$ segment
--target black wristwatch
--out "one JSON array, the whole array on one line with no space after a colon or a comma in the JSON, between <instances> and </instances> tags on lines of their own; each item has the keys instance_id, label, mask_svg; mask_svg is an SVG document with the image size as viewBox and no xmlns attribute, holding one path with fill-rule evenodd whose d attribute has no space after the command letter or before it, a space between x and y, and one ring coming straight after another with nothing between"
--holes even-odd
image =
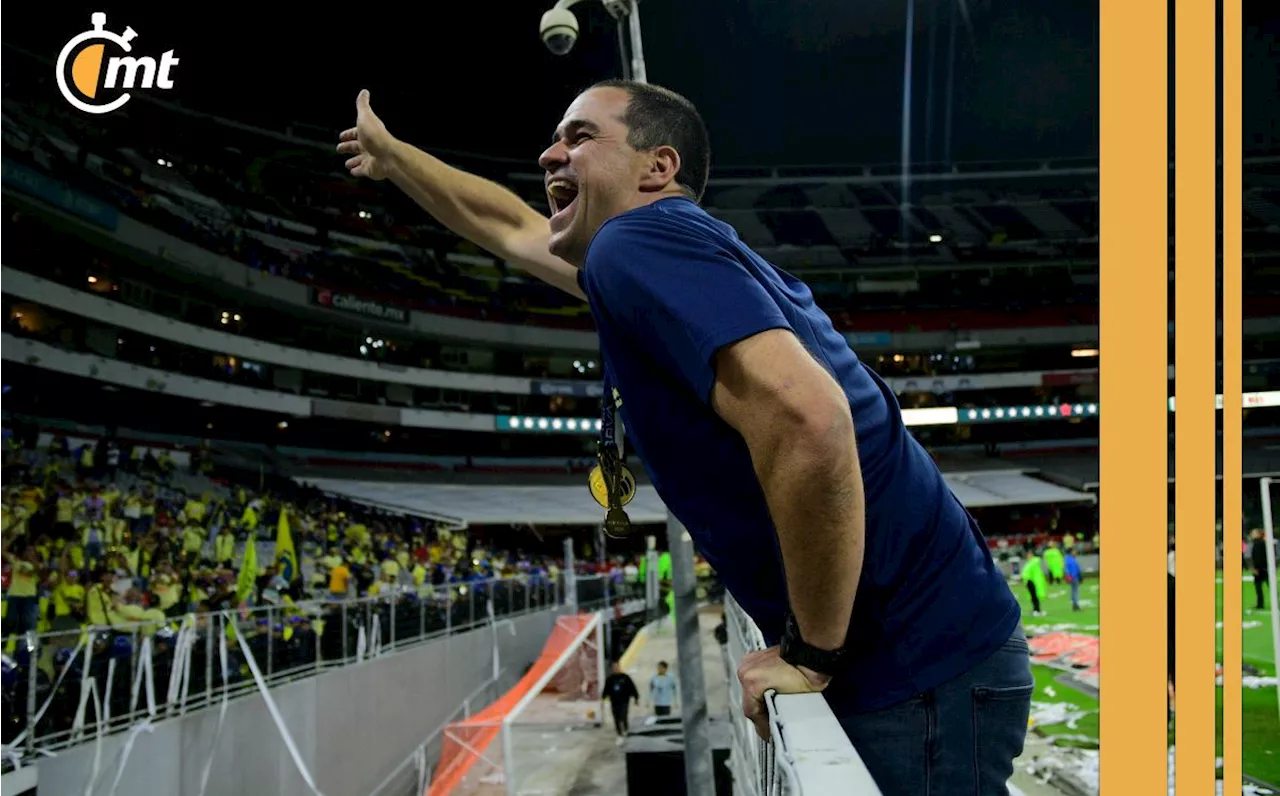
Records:
<instances>
[{"instance_id":1,"label":"black wristwatch","mask_svg":"<svg viewBox=\"0 0 1280 796\"><path fill-rule=\"evenodd\" d=\"M798 624L793 614L788 613L786 619L784 633L780 643L781 659L794 666L802 666L825 675L834 676L840 671L846 656L845 648L834 650L825 650L814 647L806 643L801 636Z\"/></svg>"}]
</instances>

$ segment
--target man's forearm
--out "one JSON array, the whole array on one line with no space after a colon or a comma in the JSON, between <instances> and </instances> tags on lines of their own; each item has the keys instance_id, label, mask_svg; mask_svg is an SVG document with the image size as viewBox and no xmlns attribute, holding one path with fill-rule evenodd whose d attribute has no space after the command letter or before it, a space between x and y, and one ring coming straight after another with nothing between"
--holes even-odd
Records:
<instances>
[{"instance_id":1,"label":"man's forearm","mask_svg":"<svg viewBox=\"0 0 1280 796\"><path fill-rule=\"evenodd\" d=\"M844 645L863 562L865 527L865 499L852 426L850 420L818 438L788 435L786 440L781 433L772 446L752 455L780 541L790 603L805 642L816 647L833 650Z\"/></svg>"},{"instance_id":2,"label":"man's forearm","mask_svg":"<svg viewBox=\"0 0 1280 796\"><path fill-rule=\"evenodd\" d=\"M512 191L491 181L448 165L437 158L403 141L396 141L391 159L389 179L442 224L458 235L496 254L503 255L504 233L521 228L537 213Z\"/></svg>"},{"instance_id":3,"label":"man's forearm","mask_svg":"<svg viewBox=\"0 0 1280 796\"><path fill-rule=\"evenodd\" d=\"M550 228L548 219L510 190L492 181L448 165L433 156L402 141L395 141L389 165L389 179L436 219L454 233L555 287L584 300L585 295L577 283L577 268L549 253Z\"/></svg>"}]
</instances>

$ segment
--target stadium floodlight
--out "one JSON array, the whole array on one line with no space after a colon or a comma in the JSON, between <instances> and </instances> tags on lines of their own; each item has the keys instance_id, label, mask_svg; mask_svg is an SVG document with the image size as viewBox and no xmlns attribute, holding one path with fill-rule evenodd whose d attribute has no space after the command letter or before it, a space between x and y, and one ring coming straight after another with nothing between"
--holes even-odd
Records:
<instances>
[{"instance_id":1,"label":"stadium floodlight","mask_svg":"<svg viewBox=\"0 0 1280 796\"><path fill-rule=\"evenodd\" d=\"M647 84L637 0L599 0L609 14L615 19L618 29L619 44L624 78ZM579 31L578 20L570 8L583 0L557 0L556 4L542 15L539 27L539 34L545 46L555 55L567 55L576 43ZM624 19L627 25L627 36L623 32Z\"/></svg>"}]
</instances>

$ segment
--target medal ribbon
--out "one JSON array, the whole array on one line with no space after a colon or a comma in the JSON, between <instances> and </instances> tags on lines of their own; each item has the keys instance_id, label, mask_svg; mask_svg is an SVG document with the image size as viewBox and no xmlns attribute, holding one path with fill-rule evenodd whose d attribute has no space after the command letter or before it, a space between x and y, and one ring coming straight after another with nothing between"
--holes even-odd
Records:
<instances>
[{"instance_id":1,"label":"medal ribbon","mask_svg":"<svg viewBox=\"0 0 1280 796\"><path fill-rule=\"evenodd\" d=\"M620 463L625 461L625 454L622 437L616 424L616 402L612 380L606 372L602 385L603 389L601 404L601 427L599 441L599 449L612 448Z\"/></svg>"},{"instance_id":2,"label":"medal ribbon","mask_svg":"<svg viewBox=\"0 0 1280 796\"><path fill-rule=\"evenodd\" d=\"M605 531L612 536L626 536L631 530L629 519L622 507L621 493L623 465L625 461L624 432L616 423L616 401L612 380L606 368L603 383L603 394L601 400L601 425L597 454L608 497L608 506L605 522Z\"/></svg>"}]
</instances>

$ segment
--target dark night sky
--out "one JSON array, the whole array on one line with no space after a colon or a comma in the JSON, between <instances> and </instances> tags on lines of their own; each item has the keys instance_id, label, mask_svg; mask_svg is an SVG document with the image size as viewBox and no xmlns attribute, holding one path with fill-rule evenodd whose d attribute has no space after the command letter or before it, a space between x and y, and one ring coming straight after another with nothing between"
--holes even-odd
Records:
<instances>
[{"instance_id":1,"label":"dark night sky","mask_svg":"<svg viewBox=\"0 0 1280 796\"><path fill-rule=\"evenodd\" d=\"M265 14L246 4L194 5L202 10L179 14L150 4L51 4L6 11L4 42L53 59L64 40L87 28L91 11L106 10L109 30L135 27L137 53L156 53L173 47L181 61L172 97L184 105L272 128L301 120L333 132L351 123L355 92L365 85L394 133L423 147L478 152L523 160L532 165L575 90L619 71L614 24L594 0L575 7L583 30L569 57L551 56L537 38L538 18L552 0L469 0L404 4L395 13L367 13L397 5L371 2L334 5L332 12L280 4ZM645 52L650 80L684 93L699 105L711 130L715 165L880 163L900 160L905 0L642 0ZM967 0L969 23L957 22L951 151L955 161L1094 155L1097 145L1097 0ZM916 0L912 160L943 159L950 4L946 0ZM1248 136L1276 138L1275 113L1252 114L1252 109L1276 105L1279 25L1261 14L1268 2L1246 1L1246 25L1266 24L1270 38L1255 33L1246 47L1246 113L1263 119ZM934 86L929 93L931 40Z\"/></svg>"}]
</instances>

